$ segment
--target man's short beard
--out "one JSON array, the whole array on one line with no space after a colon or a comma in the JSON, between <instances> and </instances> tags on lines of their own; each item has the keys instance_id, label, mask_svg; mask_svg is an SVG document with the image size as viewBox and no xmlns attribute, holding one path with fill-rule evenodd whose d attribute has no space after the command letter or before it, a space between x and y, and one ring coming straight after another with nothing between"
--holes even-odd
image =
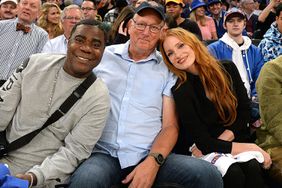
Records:
<instances>
[{"instance_id":1,"label":"man's short beard","mask_svg":"<svg viewBox=\"0 0 282 188\"><path fill-rule=\"evenodd\" d=\"M173 15L173 17L175 20L179 18L180 17L181 17L180 13L179 15Z\"/></svg>"}]
</instances>

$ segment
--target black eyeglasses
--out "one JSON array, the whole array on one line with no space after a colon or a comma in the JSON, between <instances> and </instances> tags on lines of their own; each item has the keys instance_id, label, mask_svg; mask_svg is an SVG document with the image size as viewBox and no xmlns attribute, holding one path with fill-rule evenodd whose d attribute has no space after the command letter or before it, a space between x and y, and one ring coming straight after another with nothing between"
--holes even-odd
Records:
<instances>
[{"instance_id":1,"label":"black eyeglasses","mask_svg":"<svg viewBox=\"0 0 282 188\"><path fill-rule=\"evenodd\" d=\"M134 23L136 29L142 31L144 31L147 26L149 27L150 32L154 33L158 33L161 29L162 27L158 25L148 25L144 23L137 23L136 20L132 19Z\"/></svg>"},{"instance_id":2,"label":"black eyeglasses","mask_svg":"<svg viewBox=\"0 0 282 188\"><path fill-rule=\"evenodd\" d=\"M87 11L96 10L96 8L85 7L81 7L81 8L82 11L86 10Z\"/></svg>"}]
</instances>

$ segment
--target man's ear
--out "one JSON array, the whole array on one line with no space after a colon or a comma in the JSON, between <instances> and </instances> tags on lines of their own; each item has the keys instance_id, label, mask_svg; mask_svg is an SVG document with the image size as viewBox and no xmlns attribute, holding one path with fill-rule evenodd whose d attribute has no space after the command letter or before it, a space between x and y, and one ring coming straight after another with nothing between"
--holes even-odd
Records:
<instances>
[{"instance_id":1,"label":"man's ear","mask_svg":"<svg viewBox=\"0 0 282 188\"><path fill-rule=\"evenodd\" d=\"M179 5L181 9L181 14L182 14L184 10L184 6L183 8L181 5Z\"/></svg>"},{"instance_id":2,"label":"man's ear","mask_svg":"<svg viewBox=\"0 0 282 188\"><path fill-rule=\"evenodd\" d=\"M131 18L128 22L128 34L130 35L134 26L133 24L134 24L132 19Z\"/></svg>"},{"instance_id":3,"label":"man's ear","mask_svg":"<svg viewBox=\"0 0 282 188\"><path fill-rule=\"evenodd\" d=\"M226 23L223 23L223 27L226 31L227 30L226 25Z\"/></svg>"},{"instance_id":4,"label":"man's ear","mask_svg":"<svg viewBox=\"0 0 282 188\"><path fill-rule=\"evenodd\" d=\"M246 28L246 22L247 22L245 18L244 20L244 28Z\"/></svg>"}]
</instances>

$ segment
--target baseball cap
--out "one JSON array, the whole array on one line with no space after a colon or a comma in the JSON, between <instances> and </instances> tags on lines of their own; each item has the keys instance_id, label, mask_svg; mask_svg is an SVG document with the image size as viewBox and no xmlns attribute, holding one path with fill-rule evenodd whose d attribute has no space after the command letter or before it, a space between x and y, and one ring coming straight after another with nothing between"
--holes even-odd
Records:
<instances>
[{"instance_id":1,"label":"baseball cap","mask_svg":"<svg viewBox=\"0 0 282 188\"><path fill-rule=\"evenodd\" d=\"M192 11L198 8L199 7L203 6L206 7L206 3L202 0L193 0L193 2L191 4L191 11Z\"/></svg>"},{"instance_id":2,"label":"baseball cap","mask_svg":"<svg viewBox=\"0 0 282 188\"><path fill-rule=\"evenodd\" d=\"M220 0L208 0L207 6L208 4L208 6L216 3L222 3L222 1Z\"/></svg>"},{"instance_id":3,"label":"baseball cap","mask_svg":"<svg viewBox=\"0 0 282 188\"><path fill-rule=\"evenodd\" d=\"M153 10L161 16L162 20L165 20L165 15L163 6L157 3L152 1L153 2L144 2L142 3L136 8L135 13L137 13L137 14L146 9L150 9Z\"/></svg>"},{"instance_id":4,"label":"baseball cap","mask_svg":"<svg viewBox=\"0 0 282 188\"><path fill-rule=\"evenodd\" d=\"M166 5L171 2L182 6L183 8L185 5L182 0L166 0L165 2L165 6Z\"/></svg>"},{"instance_id":5,"label":"baseball cap","mask_svg":"<svg viewBox=\"0 0 282 188\"><path fill-rule=\"evenodd\" d=\"M224 20L224 24L226 21L226 20L231 18L231 16L234 17L234 16L243 18L244 19L246 18L245 14L240 10L237 8L234 7L232 8L225 13Z\"/></svg>"},{"instance_id":6,"label":"baseball cap","mask_svg":"<svg viewBox=\"0 0 282 188\"><path fill-rule=\"evenodd\" d=\"M17 6L18 2L17 0L1 0L0 5L4 4L2 3L10 2L15 3Z\"/></svg>"}]
</instances>

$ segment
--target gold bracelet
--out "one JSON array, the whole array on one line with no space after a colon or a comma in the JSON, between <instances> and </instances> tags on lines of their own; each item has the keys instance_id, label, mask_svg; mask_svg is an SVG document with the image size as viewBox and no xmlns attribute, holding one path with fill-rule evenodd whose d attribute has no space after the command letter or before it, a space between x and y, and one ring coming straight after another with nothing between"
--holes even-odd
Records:
<instances>
[{"instance_id":1,"label":"gold bracelet","mask_svg":"<svg viewBox=\"0 0 282 188\"><path fill-rule=\"evenodd\" d=\"M31 173L27 173L27 175L29 175L31 179L30 182L29 188L31 188L33 185L33 175Z\"/></svg>"}]
</instances>

